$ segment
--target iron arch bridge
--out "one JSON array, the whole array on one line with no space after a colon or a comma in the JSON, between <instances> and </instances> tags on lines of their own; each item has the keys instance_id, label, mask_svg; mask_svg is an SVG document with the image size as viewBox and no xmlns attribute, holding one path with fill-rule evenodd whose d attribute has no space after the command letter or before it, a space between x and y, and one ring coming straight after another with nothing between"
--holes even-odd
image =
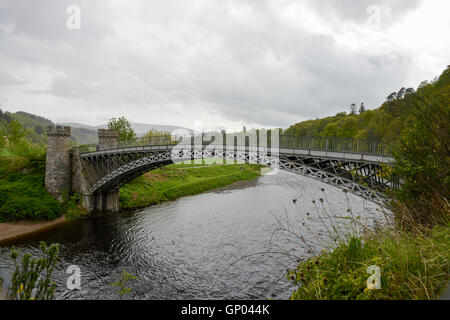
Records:
<instances>
[{"instance_id":1,"label":"iron arch bridge","mask_svg":"<svg viewBox=\"0 0 450 320\"><path fill-rule=\"evenodd\" d=\"M189 145L167 143L162 145L127 146L98 151L79 150L83 173L87 181L89 193L98 194L117 190L123 185L150 170L175 163L203 159L218 159L218 163L243 163L258 164L276 169L287 171L313 178L337 187L342 188L367 199L379 202L387 199L385 191L389 188L396 188L398 184L387 180L383 172L392 165L393 159L377 144L371 150L367 150L367 144L353 141L349 144L338 144L332 139L328 140L320 145L312 143L313 139L305 138L309 140L291 142L281 139L280 147L276 148L264 147L254 147L244 144L230 148L220 145L209 144ZM351 145L351 150L341 147Z\"/></svg>"}]
</instances>

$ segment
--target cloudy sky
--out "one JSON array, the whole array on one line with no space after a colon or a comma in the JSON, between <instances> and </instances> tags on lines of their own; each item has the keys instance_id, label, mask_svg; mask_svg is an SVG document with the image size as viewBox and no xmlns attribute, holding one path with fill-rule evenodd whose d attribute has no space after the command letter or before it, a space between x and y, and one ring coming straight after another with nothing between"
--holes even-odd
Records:
<instances>
[{"instance_id":1,"label":"cloudy sky","mask_svg":"<svg viewBox=\"0 0 450 320\"><path fill-rule=\"evenodd\" d=\"M287 127L295 122L330 115L348 109L349 104L364 102L370 109L379 106L388 94L403 87L416 87L423 80L431 80L442 72L450 62L450 1L446 0L329 0L228 0L157 1L149 0L69 0L0 0L0 108L15 111L21 110L42 115L56 122L80 122L92 125L104 123L111 117L123 115L135 122L176 125L192 127L237 129L243 127ZM71 4L80 8L80 29L75 11L66 11Z\"/></svg>"}]
</instances>

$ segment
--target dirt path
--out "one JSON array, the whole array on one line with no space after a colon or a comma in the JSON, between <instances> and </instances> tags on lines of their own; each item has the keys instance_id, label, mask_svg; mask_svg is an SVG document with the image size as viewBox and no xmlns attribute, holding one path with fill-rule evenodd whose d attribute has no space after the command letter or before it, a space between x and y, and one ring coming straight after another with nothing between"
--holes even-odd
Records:
<instances>
[{"instance_id":1,"label":"dirt path","mask_svg":"<svg viewBox=\"0 0 450 320\"><path fill-rule=\"evenodd\" d=\"M45 222L36 222L24 221L13 223L0 223L0 243L5 241L14 239L29 234L39 232L50 229L67 221L64 215L56 220Z\"/></svg>"}]
</instances>

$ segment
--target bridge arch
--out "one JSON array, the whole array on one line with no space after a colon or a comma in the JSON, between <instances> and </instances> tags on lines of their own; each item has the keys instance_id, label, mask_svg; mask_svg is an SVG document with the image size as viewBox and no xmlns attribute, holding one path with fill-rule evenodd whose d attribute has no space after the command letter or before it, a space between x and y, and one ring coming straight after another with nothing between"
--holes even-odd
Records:
<instances>
[{"instance_id":1,"label":"bridge arch","mask_svg":"<svg viewBox=\"0 0 450 320\"><path fill-rule=\"evenodd\" d=\"M347 190L360 196L377 201L384 199L383 191L388 186L388 182L376 175L381 171L381 165L372 159L365 160L360 158L346 159L345 155L341 153L341 158L328 156L329 157L298 153L291 150L281 150L282 153L273 154L252 152L243 148L227 151L208 150L200 148L175 150L170 146L161 146L157 148L128 148L88 154L81 156L85 163L85 168L90 167L92 172L101 172L101 168L96 164L100 162L107 171L99 177L94 177L90 185L90 193L94 194L118 189L123 185L150 170L178 162L205 159L214 159L223 160L227 163L253 163L306 176ZM105 161L110 163L105 165ZM100 156L102 160L97 159Z\"/></svg>"}]
</instances>

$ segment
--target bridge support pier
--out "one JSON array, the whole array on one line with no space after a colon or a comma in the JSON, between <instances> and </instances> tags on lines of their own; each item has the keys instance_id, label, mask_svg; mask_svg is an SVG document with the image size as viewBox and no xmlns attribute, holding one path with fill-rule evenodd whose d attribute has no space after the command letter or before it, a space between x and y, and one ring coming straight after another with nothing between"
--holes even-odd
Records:
<instances>
[{"instance_id":1,"label":"bridge support pier","mask_svg":"<svg viewBox=\"0 0 450 320\"><path fill-rule=\"evenodd\" d=\"M79 148L72 148L72 191L82 195L82 206L89 212L119 212L119 190L112 190L101 193L91 193L89 189L89 183L87 182L88 174L83 170L83 166L80 157L80 152ZM105 150L113 148L117 148L118 142L118 136L116 131L100 129L98 130L99 146L99 150Z\"/></svg>"},{"instance_id":2,"label":"bridge support pier","mask_svg":"<svg viewBox=\"0 0 450 320\"><path fill-rule=\"evenodd\" d=\"M111 191L103 193L93 194L84 194L82 199L83 203L83 207L89 212L99 211L104 212L109 212L114 213L119 211L119 190L115 191Z\"/></svg>"}]
</instances>

